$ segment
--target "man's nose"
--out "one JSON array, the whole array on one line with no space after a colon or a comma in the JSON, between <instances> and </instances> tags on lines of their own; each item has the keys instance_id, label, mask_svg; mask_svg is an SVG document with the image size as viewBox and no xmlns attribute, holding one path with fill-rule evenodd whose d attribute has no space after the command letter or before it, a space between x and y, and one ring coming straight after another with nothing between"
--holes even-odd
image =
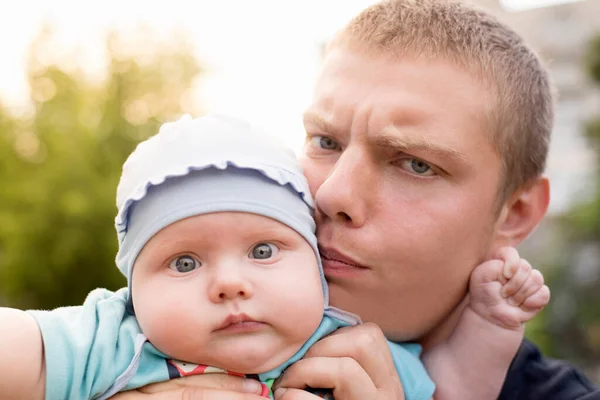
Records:
<instances>
[{"instance_id":1,"label":"man's nose","mask_svg":"<svg viewBox=\"0 0 600 400\"><path fill-rule=\"evenodd\" d=\"M213 271L211 271L211 283L209 289L209 298L214 304L236 299L241 300L250 298L253 294L252 285L243 272L241 265L236 265L229 262L228 265L221 265L213 266Z\"/></svg>"},{"instance_id":2,"label":"man's nose","mask_svg":"<svg viewBox=\"0 0 600 400\"><path fill-rule=\"evenodd\" d=\"M347 148L340 156L329 175L316 192L315 201L318 212L333 220L348 223L355 227L361 227L366 221L373 201L377 195L377 182L376 167L367 155L363 154L360 149Z\"/></svg>"}]
</instances>

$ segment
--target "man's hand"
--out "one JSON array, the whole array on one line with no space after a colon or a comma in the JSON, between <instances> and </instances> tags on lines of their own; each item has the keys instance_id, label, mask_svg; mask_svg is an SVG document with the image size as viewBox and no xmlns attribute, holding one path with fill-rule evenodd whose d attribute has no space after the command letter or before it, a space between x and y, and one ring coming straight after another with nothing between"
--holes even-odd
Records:
<instances>
[{"instance_id":1,"label":"man's hand","mask_svg":"<svg viewBox=\"0 0 600 400\"><path fill-rule=\"evenodd\" d=\"M256 380L240 378L232 375L220 374L205 374L180 378L153 384L134 390L120 393L110 398L116 400L223 400L265 400L259 395L262 389L260 383Z\"/></svg>"},{"instance_id":2,"label":"man's hand","mask_svg":"<svg viewBox=\"0 0 600 400\"><path fill-rule=\"evenodd\" d=\"M333 389L333 395L336 400L380 400L397 399L404 400L404 393L385 338L380 328L373 324L367 324L339 329L316 343L303 358L288 368L281 379L276 385L275 398L279 400L303 400L316 399L317 397L303 390L307 387L329 389Z\"/></svg>"}]
</instances>

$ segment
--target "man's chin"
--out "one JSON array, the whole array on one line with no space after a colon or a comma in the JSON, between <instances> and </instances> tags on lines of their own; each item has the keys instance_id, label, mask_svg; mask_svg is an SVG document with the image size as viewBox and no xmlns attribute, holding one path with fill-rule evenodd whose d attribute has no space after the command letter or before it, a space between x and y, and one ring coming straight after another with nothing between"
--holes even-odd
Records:
<instances>
[{"instance_id":1,"label":"man's chin","mask_svg":"<svg viewBox=\"0 0 600 400\"><path fill-rule=\"evenodd\" d=\"M351 287L353 282L342 280L338 282L335 278L329 281L330 299L331 306L353 313L359 316L363 323L369 322L378 325L382 330L387 339L393 342L421 342L421 339L426 336L430 326L423 326L422 321L418 319L411 321L414 316L403 316L401 306L390 307L383 303L377 300L376 294L371 291L360 291L360 289ZM356 300L365 298L372 299L372 301L366 302Z\"/></svg>"}]
</instances>

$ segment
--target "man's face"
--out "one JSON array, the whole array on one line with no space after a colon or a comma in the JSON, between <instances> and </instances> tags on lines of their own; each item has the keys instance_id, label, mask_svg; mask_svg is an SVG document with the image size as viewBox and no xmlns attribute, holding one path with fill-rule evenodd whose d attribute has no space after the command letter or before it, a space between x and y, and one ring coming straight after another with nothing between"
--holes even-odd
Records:
<instances>
[{"instance_id":1,"label":"man's face","mask_svg":"<svg viewBox=\"0 0 600 400\"><path fill-rule=\"evenodd\" d=\"M465 296L468 279L473 268L494 249L496 197L501 177L501 160L490 142L483 110L489 99L487 91L469 74L447 62L439 60L394 59L338 48L328 54L316 90L313 102L305 114L306 144L301 160L317 204L318 233L332 305L359 314L363 320L377 323L391 340L407 340L421 338L442 322Z\"/></svg>"}]
</instances>

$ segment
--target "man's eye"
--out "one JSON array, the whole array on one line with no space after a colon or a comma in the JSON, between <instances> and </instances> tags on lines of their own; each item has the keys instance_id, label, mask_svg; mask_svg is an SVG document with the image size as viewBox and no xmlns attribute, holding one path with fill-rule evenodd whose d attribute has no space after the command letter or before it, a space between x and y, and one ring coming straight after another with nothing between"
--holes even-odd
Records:
<instances>
[{"instance_id":1,"label":"man's eye","mask_svg":"<svg viewBox=\"0 0 600 400\"><path fill-rule=\"evenodd\" d=\"M338 150L340 147L338 143L333 139L329 137L325 136L315 135L310 138L310 144L313 146L326 150Z\"/></svg>"},{"instance_id":2,"label":"man's eye","mask_svg":"<svg viewBox=\"0 0 600 400\"><path fill-rule=\"evenodd\" d=\"M201 263L192 257L187 255L185 255L176 258L170 262L169 268L180 273L185 273L190 272L200 267Z\"/></svg>"},{"instance_id":3,"label":"man's eye","mask_svg":"<svg viewBox=\"0 0 600 400\"><path fill-rule=\"evenodd\" d=\"M423 176L432 176L437 174L435 172L429 164L419 159L413 158L407 158L400 161L401 167L408 172L418 175Z\"/></svg>"},{"instance_id":4,"label":"man's eye","mask_svg":"<svg viewBox=\"0 0 600 400\"><path fill-rule=\"evenodd\" d=\"M268 243L260 243L253 247L250 254L250 258L263 260L268 259L272 257L277 253L278 249L275 245Z\"/></svg>"}]
</instances>

